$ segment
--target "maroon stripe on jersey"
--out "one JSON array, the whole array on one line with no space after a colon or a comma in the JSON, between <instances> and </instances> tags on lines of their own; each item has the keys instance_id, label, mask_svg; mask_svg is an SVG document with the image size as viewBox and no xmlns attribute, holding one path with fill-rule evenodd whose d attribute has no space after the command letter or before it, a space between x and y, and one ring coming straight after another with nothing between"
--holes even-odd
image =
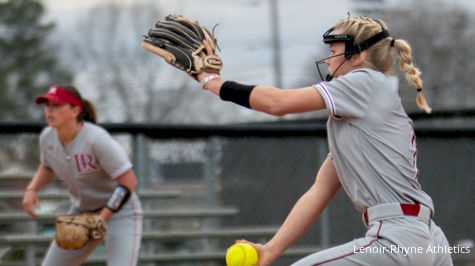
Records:
<instances>
[{"instance_id":1,"label":"maroon stripe on jersey","mask_svg":"<svg viewBox=\"0 0 475 266\"><path fill-rule=\"evenodd\" d=\"M418 180L419 172L418 168L417 167L417 157L418 151L416 143L416 136L414 131L412 128L411 133L412 135L411 140L411 144L414 150L413 155L413 166L416 172L415 177L414 175L414 180Z\"/></svg>"},{"instance_id":2,"label":"maroon stripe on jersey","mask_svg":"<svg viewBox=\"0 0 475 266\"><path fill-rule=\"evenodd\" d=\"M330 104L331 114L336 117L337 117L336 112L336 107L332 97L328 90L323 83L316 84L321 87L323 92L326 94L328 101L329 99Z\"/></svg>"}]
</instances>

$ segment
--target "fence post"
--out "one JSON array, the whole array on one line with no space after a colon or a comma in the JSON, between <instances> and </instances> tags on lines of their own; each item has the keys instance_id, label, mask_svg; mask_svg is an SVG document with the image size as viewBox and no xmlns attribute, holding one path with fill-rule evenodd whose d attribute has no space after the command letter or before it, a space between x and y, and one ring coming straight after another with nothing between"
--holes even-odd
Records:
<instances>
[{"instance_id":1,"label":"fence post","mask_svg":"<svg viewBox=\"0 0 475 266\"><path fill-rule=\"evenodd\" d=\"M148 171L147 167L148 163L148 157L147 150L145 142L146 140L144 134L139 133L132 138L134 143L133 148L134 154L133 159L134 157L134 171L138 180L138 187L137 192L144 188L148 186Z\"/></svg>"},{"instance_id":2,"label":"fence post","mask_svg":"<svg viewBox=\"0 0 475 266\"><path fill-rule=\"evenodd\" d=\"M133 136L134 166L134 170L137 180L137 193L145 188L150 184L149 180L148 165L148 160L149 156L147 147L146 143L146 139L143 133L139 133ZM142 249L141 253L147 255L153 255L155 252L156 246L154 242L147 242L142 244ZM152 230L152 221L144 218L143 225L143 232L147 232ZM148 201L146 202L142 202L143 211L146 211L151 208L152 204ZM145 266L150 266L153 264L150 262L142 264Z\"/></svg>"},{"instance_id":3,"label":"fence post","mask_svg":"<svg viewBox=\"0 0 475 266\"><path fill-rule=\"evenodd\" d=\"M26 255L26 266L36 266L36 249L35 244L32 243L27 245L26 252L25 257ZM36 221L32 221L28 222L28 231L32 233L33 235L37 233L37 226Z\"/></svg>"},{"instance_id":4,"label":"fence post","mask_svg":"<svg viewBox=\"0 0 475 266\"><path fill-rule=\"evenodd\" d=\"M329 247L330 237L330 219L329 208L325 208L320 217L320 245L323 247L321 248L325 248ZM321 165L328 155L328 153L325 139L321 139L317 140L317 142L318 147L317 149L318 153L318 157L320 158L320 165Z\"/></svg>"},{"instance_id":5,"label":"fence post","mask_svg":"<svg viewBox=\"0 0 475 266\"><path fill-rule=\"evenodd\" d=\"M206 161L205 162L204 176L205 188L205 205L208 207L214 207L218 205L218 194L220 183L219 185L219 180L217 177L219 154L219 140L215 137L210 137L206 143L204 152ZM208 239L203 239L202 243L205 250L211 250L217 248L219 245L216 240ZM210 229L218 227L217 221L211 217L203 219L203 229ZM209 263L204 265L210 265Z\"/></svg>"},{"instance_id":6,"label":"fence post","mask_svg":"<svg viewBox=\"0 0 475 266\"><path fill-rule=\"evenodd\" d=\"M220 187L219 181L217 178L217 174L218 168L217 164L219 157L219 152L220 152L218 139L215 137L211 137L208 141L205 148L205 157L206 159L204 173L205 184L206 189L205 202L206 206L211 207L216 206L218 198L217 196L218 190L219 185Z\"/></svg>"}]
</instances>

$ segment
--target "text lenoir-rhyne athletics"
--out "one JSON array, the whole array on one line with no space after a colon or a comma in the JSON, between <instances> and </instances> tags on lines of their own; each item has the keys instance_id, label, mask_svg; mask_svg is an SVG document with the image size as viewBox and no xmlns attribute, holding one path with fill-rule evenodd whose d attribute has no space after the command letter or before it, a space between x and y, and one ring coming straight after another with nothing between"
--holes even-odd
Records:
<instances>
[{"instance_id":1,"label":"text lenoir-rhyne athletics","mask_svg":"<svg viewBox=\"0 0 475 266\"><path fill-rule=\"evenodd\" d=\"M358 247L354 246L353 253L364 253L371 254L369 253L378 254L385 253L402 254L405 256L412 254L432 253L436 254L441 253L461 253L463 254L470 253L470 248L462 246L433 246L431 245L425 248L423 247L406 247L398 245L391 245L389 246L374 246Z\"/></svg>"}]
</instances>

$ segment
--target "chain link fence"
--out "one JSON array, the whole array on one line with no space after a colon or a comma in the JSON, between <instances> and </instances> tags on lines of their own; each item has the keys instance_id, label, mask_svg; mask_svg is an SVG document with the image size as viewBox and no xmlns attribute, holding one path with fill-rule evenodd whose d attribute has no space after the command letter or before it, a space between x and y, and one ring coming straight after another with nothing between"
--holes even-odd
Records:
<instances>
[{"instance_id":1,"label":"chain link fence","mask_svg":"<svg viewBox=\"0 0 475 266\"><path fill-rule=\"evenodd\" d=\"M149 238L143 241L141 255L145 258L162 252L183 256L183 260L155 262L151 259L139 265L224 265L224 250L237 239L244 238L254 241L267 241L272 235L270 228L278 228L299 197L313 184L317 170L328 152L324 125L292 125L278 126L272 125L200 127L134 125L106 126L126 149L134 162L134 169L139 179L139 191L158 191L175 190L180 192L179 196L165 200L161 199L144 200L145 210L201 209L210 210L231 207L236 209L237 213L202 219L193 218L145 221L144 233L157 232L200 230L217 232L211 237L193 236L164 240ZM455 130L426 128L415 132L418 136L418 164L421 174L419 178L423 188L433 199L436 211L434 219L444 231L452 246L459 245L473 246L475 239L475 212L472 206L475 201L474 187L472 183L475 171L475 157L472 150L475 145L475 129ZM21 193L38 165L38 127L33 129L18 128L16 133L8 132L1 134L0 164L1 168L0 207L2 213L22 212ZM293 247L307 249L282 258L276 265L286 265L312 250L320 249L350 241L363 235L365 231L361 216L354 208L344 192L340 191L319 219ZM10 246L4 238L0 238L0 265L12 265L6 262L26 260L29 255L31 261L39 262L48 242L37 245L28 241ZM2 236L20 235L32 231L31 224L22 224L0 219L0 232ZM68 200L42 200L44 213L54 213L67 209ZM51 222L38 223L33 228L36 235L50 236L54 233ZM453 254L457 265L473 265L473 255ZM209 254L209 259L186 260L188 254ZM62 191L61 184L54 184L49 191ZM243 233L230 233L229 228L241 228ZM98 259L105 252L99 249L93 257ZM106 265L103 261L98 260L94 265ZM263 229L253 234L248 233L257 228ZM21 194L15 197L11 195L14 190ZM146 241L156 243L150 246ZM32 252L30 246L36 246Z\"/></svg>"}]
</instances>

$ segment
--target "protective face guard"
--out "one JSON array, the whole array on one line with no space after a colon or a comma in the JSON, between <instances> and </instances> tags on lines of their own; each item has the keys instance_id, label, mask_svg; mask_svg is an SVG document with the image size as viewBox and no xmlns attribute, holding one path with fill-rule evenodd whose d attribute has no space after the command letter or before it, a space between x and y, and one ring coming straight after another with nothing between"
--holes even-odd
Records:
<instances>
[{"instance_id":1,"label":"protective face guard","mask_svg":"<svg viewBox=\"0 0 475 266\"><path fill-rule=\"evenodd\" d=\"M337 42L344 42L345 46L345 51L344 56L345 54L345 59L349 60L351 57L353 53L353 45L354 39L353 41L353 36L348 34L331 34L329 33L333 32L334 28L330 28L330 29L326 31L323 35L323 41L325 44L329 44Z\"/></svg>"},{"instance_id":2,"label":"protective face guard","mask_svg":"<svg viewBox=\"0 0 475 266\"><path fill-rule=\"evenodd\" d=\"M378 42L390 36L389 35L388 31L383 29L382 31L364 41L354 45L354 40L352 35L346 34L331 34L335 28L331 28L323 34L323 41L325 44L329 44L337 42L345 42L345 51L344 53L325 58L316 62L318 73L323 81L323 77L319 68L319 64L324 63L326 59L334 57L344 55L346 60L350 60L353 55L358 54L367 49ZM333 75L327 75L325 81L330 81L333 77ZM343 62L335 71L335 72L342 66Z\"/></svg>"}]
</instances>

